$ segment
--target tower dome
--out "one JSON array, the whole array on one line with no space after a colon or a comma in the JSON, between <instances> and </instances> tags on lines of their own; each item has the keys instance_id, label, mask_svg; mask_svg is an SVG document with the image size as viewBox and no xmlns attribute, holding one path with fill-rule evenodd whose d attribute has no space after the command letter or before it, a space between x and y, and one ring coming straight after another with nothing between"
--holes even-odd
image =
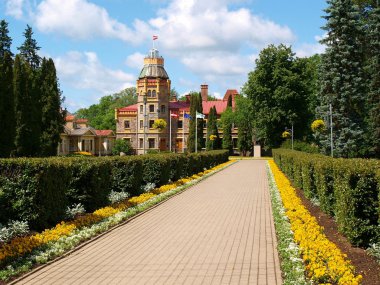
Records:
<instances>
[{"instance_id":1,"label":"tower dome","mask_svg":"<svg viewBox=\"0 0 380 285\"><path fill-rule=\"evenodd\" d=\"M168 79L169 77L164 67L164 59L159 55L159 51L154 48L149 51L149 52L148 56L144 58L144 66L140 73L139 78L139 79L146 78L157 78Z\"/></svg>"}]
</instances>

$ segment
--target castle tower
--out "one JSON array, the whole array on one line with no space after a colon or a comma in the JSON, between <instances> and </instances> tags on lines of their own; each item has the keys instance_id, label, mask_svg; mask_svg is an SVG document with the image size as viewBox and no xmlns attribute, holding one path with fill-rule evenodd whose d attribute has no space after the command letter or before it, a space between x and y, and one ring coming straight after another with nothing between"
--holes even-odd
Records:
<instances>
[{"instance_id":1,"label":"castle tower","mask_svg":"<svg viewBox=\"0 0 380 285\"><path fill-rule=\"evenodd\" d=\"M140 73L137 83L138 108L137 113L138 122L137 135L137 154L144 154L148 149L161 150L167 150L169 142L169 115L170 117L169 107L170 91L171 83L164 67L164 60L159 54L158 50L153 48L144 59L144 66ZM164 119L167 123L167 127L162 131L152 128L153 122L158 119Z\"/></svg>"}]
</instances>

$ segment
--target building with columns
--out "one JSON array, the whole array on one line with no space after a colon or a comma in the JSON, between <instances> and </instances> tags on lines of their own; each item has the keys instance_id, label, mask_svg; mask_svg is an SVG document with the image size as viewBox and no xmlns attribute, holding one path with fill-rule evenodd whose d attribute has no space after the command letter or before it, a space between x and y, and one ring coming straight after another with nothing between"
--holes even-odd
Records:
<instances>
[{"instance_id":1,"label":"building with columns","mask_svg":"<svg viewBox=\"0 0 380 285\"><path fill-rule=\"evenodd\" d=\"M171 81L164 67L164 58L160 56L158 50L153 48L144 59L144 65L140 73L136 83L137 95L138 99L137 104L115 109L116 129L116 138L128 140L136 151L137 154L145 154L149 149L154 150L180 152L186 151L187 146L186 144L189 131L189 119L185 118L185 114L189 114L190 110L190 95L186 96L186 101L170 100ZM208 85L202 84L201 89L203 112L207 118L210 109L215 105L219 119L221 114L227 107L228 98L232 95L233 107L235 102L235 97L239 93L235 90L227 90L223 100L208 101ZM162 132L152 127L156 119L162 119L167 122L167 126ZM232 134L234 145L235 148L237 144L237 129L234 128ZM222 138L222 131L220 128L219 132ZM203 133L206 134L206 128Z\"/></svg>"}]
</instances>

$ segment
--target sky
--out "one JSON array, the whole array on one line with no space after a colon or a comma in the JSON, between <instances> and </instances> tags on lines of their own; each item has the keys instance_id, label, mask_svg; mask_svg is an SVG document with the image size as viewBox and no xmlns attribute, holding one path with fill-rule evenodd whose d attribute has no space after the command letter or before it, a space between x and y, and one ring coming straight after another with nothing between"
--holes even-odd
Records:
<instances>
[{"instance_id":1,"label":"sky","mask_svg":"<svg viewBox=\"0 0 380 285\"><path fill-rule=\"evenodd\" d=\"M209 84L209 94L222 98L227 89L241 89L248 77L248 73L254 69L255 61L261 50L270 44L289 44L298 57L303 57L324 52L324 47L318 43L325 33L321 28L325 22L322 17L326 6L326 0L138 0L0 0L0 19L6 19L13 42L11 50L15 53L24 40L23 35L27 24L33 28L34 36L40 47L40 56L51 57L55 62L61 89L65 98L64 106L71 112L98 102L102 96L109 95L135 85L137 77L143 66L143 59L152 47L152 35L159 36L154 44L165 60L165 67L174 87L181 96L191 91L200 91L200 84Z\"/></svg>"}]
</instances>

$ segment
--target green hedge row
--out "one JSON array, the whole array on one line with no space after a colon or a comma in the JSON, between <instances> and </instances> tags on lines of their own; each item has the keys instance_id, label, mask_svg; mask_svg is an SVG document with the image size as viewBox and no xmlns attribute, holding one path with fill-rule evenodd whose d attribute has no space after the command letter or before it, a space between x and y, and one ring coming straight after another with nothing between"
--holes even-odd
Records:
<instances>
[{"instance_id":1,"label":"green hedge row","mask_svg":"<svg viewBox=\"0 0 380 285\"><path fill-rule=\"evenodd\" d=\"M108 204L108 196L111 191L124 191L129 193L133 196L141 193L141 186L151 182L157 186L189 176L227 161L228 157L228 151L211 151L202 153L185 155L177 154L164 154L137 156L92 158L36 158L0 159L0 224L6 224L11 220L25 220L29 221L31 228L37 230L45 229L55 224L63 219L68 206L79 203L85 206L86 211L92 211Z\"/></svg>"},{"instance_id":2,"label":"green hedge row","mask_svg":"<svg viewBox=\"0 0 380 285\"><path fill-rule=\"evenodd\" d=\"M354 245L367 246L371 243L380 241L380 208L379 204L380 194L380 160L352 159L336 159L316 154L312 154L284 149L277 149L273 151L273 157L276 163L293 183L295 187L303 189L305 196L310 199L314 198L318 199L321 209L328 214L335 217L337 223L340 231L349 238Z\"/></svg>"}]
</instances>

